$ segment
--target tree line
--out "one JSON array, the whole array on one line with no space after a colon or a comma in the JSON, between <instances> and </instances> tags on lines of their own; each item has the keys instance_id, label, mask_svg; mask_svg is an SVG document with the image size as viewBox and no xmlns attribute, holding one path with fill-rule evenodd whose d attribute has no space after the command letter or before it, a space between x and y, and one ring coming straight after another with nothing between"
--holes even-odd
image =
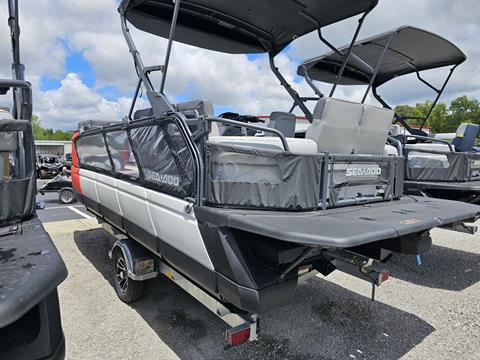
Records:
<instances>
[{"instance_id":1,"label":"tree line","mask_svg":"<svg viewBox=\"0 0 480 360\"><path fill-rule=\"evenodd\" d=\"M480 102L476 99L468 98L465 94L453 100L448 107L445 103L437 103L432 112L425 125L431 127L433 133L451 133L455 132L460 124L465 123L472 123L480 125ZM395 106L395 112L399 115L405 117L426 117L433 103L431 101L426 101L422 103L418 103L414 106L404 105ZM410 125L420 125L423 121L415 118L407 121Z\"/></svg>"},{"instance_id":2,"label":"tree line","mask_svg":"<svg viewBox=\"0 0 480 360\"><path fill-rule=\"evenodd\" d=\"M453 100L449 106L441 102L437 103L425 125L431 127L433 133L455 132L460 124L465 122L479 124L480 126L480 103L477 99L469 98L464 95ZM73 133L72 131L67 131L48 129L42 127L39 117L34 114L32 122L34 138L37 140L70 140ZM401 116L408 117L424 118L428 113L432 105L432 101L425 101L414 106L406 105L399 105L395 107L395 112ZM423 122L419 119L412 119L407 122L413 125L419 125Z\"/></svg>"},{"instance_id":3,"label":"tree line","mask_svg":"<svg viewBox=\"0 0 480 360\"><path fill-rule=\"evenodd\" d=\"M48 129L42 127L40 119L35 115L33 115L32 120L32 125L33 135L35 140L71 140L74 131L67 131Z\"/></svg>"}]
</instances>

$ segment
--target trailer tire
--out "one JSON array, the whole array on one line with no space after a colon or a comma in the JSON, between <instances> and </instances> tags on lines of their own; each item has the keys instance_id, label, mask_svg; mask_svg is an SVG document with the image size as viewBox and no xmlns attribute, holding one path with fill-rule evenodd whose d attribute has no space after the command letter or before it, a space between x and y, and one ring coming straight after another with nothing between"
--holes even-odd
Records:
<instances>
[{"instance_id":1,"label":"trailer tire","mask_svg":"<svg viewBox=\"0 0 480 360\"><path fill-rule=\"evenodd\" d=\"M115 290L118 296L123 302L128 303L134 302L138 300L143 296L144 288L144 283L141 281L135 281L128 277L127 264L123 253L120 249L116 249L112 257L115 271L113 281Z\"/></svg>"},{"instance_id":2,"label":"trailer tire","mask_svg":"<svg viewBox=\"0 0 480 360\"><path fill-rule=\"evenodd\" d=\"M71 204L75 199L72 189L67 189L67 188L59 191L59 201L63 204Z\"/></svg>"}]
</instances>

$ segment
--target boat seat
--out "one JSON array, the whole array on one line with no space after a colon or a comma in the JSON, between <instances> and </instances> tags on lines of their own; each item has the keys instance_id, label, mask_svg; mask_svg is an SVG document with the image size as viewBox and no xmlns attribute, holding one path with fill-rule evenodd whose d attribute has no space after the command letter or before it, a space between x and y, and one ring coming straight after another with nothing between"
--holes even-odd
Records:
<instances>
[{"instance_id":1,"label":"boat seat","mask_svg":"<svg viewBox=\"0 0 480 360\"><path fill-rule=\"evenodd\" d=\"M200 115L211 117L214 113L214 109L213 104L210 100L193 100L191 101L178 103L174 106L177 111L181 112L188 118L196 117L195 111ZM133 116L134 120L140 119L140 118L152 116L153 114L152 108L147 108L141 109L135 111Z\"/></svg>"},{"instance_id":2,"label":"boat seat","mask_svg":"<svg viewBox=\"0 0 480 360\"><path fill-rule=\"evenodd\" d=\"M361 120L363 112L363 105L358 103L326 97L322 97L316 105L313 114L313 123L308 127L305 138L313 140L317 143L319 152L327 152L339 154L352 154L354 151L354 147L358 134L359 124Z\"/></svg>"},{"instance_id":3,"label":"boat seat","mask_svg":"<svg viewBox=\"0 0 480 360\"><path fill-rule=\"evenodd\" d=\"M2 131L0 134L0 180L9 179L11 175L10 163L10 159L9 159L11 152L15 152L18 148L18 138L15 132L9 131ZM4 107L0 107L0 119L5 120L9 120L14 119L8 109Z\"/></svg>"},{"instance_id":4,"label":"boat seat","mask_svg":"<svg viewBox=\"0 0 480 360\"><path fill-rule=\"evenodd\" d=\"M385 149L385 145L394 116L394 111L388 109L380 108L369 105L363 105L363 111L360 123L358 129L357 137L354 146L354 153L357 154L382 155Z\"/></svg>"},{"instance_id":5,"label":"boat seat","mask_svg":"<svg viewBox=\"0 0 480 360\"><path fill-rule=\"evenodd\" d=\"M268 127L279 131L286 137L294 138L295 136L296 117L294 114L285 112L272 112L270 116L270 120L268 123ZM271 133L265 132L265 136L277 136Z\"/></svg>"},{"instance_id":6,"label":"boat seat","mask_svg":"<svg viewBox=\"0 0 480 360\"><path fill-rule=\"evenodd\" d=\"M150 117L153 116L153 112L152 108L146 108L144 109L140 109L135 111L133 115L133 119L136 120L146 117Z\"/></svg>"},{"instance_id":7,"label":"boat seat","mask_svg":"<svg viewBox=\"0 0 480 360\"><path fill-rule=\"evenodd\" d=\"M16 135L16 132L12 131L0 131L0 152L7 153L13 152L17 150L18 146L18 139ZM11 120L14 118L6 107L0 107L0 120Z\"/></svg>"},{"instance_id":8,"label":"boat seat","mask_svg":"<svg viewBox=\"0 0 480 360\"><path fill-rule=\"evenodd\" d=\"M399 155L398 150L397 148L391 145L386 144L384 147L383 156L397 156Z\"/></svg>"},{"instance_id":9,"label":"boat seat","mask_svg":"<svg viewBox=\"0 0 480 360\"><path fill-rule=\"evenodd\" d=\"M406 144L404 149L409 150L408 155L408 166L412 168L449 168L449 161L447 155L439 153L418 152L413 150L422 150L426 151L430 150L438 152L450 153L450 150L447 144L435 143L419 143L417 144Z\"/></svg>"},{"instance_id":10,"label":"boat seat","mask_svg":"<svg viewBox=\"0 0 480 360\"><path fill-rule=\"evenodd\" d=\"M212 143L218 144L242 146L270 150L283 150L281 139L278 137L269 137L247 136L214 136L210 135L209 140ZM317 154L318 152L316 143L310 139L305 139L295 138L286 138L291 153L296 154Z\"/></svg>"},{"instance_id":11,"label":"boat seat","mask_svg":"<svg viewBox=\"0 0 480 360\"><path fill-rule=\"evenodd\" d=\"M411 152L415 150L424 150L428 151L428 150L444 152L450 152L450 149L448 145L443 143L418 143L416 144L407 144L405 145L405 149L412 151ZM421 154L420 152L417 154Z\"/></svg>"},{"instance_id":12,"label":"boat seat","mask_svg":"<svg viewBox=\"0 0 480 360\"><path fill-rule=\"evenodd\" d=\"M455 138L452 141L452 145L454 146L456 151L461 152L469 152L473 150L479 129L479 125L467 123L463 123L458 127Z\"/></svg>"},{"instance_id":13,"label":"boat seat","mask_svg":"<svg viewBox=\"0 0 480 360\"><path fill-rule=\"evenodd\" d=\"M208 100L203 99L199 100L195 100L184 102L178 103L175 105L175 109L180 112L184 113L187 117L191 117L195 115L195 110L201 116L212 117L214 114L214 107L212 102Z\"/></svg>"}]
</instances>

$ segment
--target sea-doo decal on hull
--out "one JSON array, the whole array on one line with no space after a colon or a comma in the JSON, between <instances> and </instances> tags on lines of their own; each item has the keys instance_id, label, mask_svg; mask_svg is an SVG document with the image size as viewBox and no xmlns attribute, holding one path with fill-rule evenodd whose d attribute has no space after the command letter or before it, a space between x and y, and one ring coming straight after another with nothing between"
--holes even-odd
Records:
<instances>
[{"instance_id":1,"label":"sea-doo decal on hull","mask_svg":"<svg viewBox=\"0 0 480 360\"><path fill-rule=\"evenodd\" d=\"M148 180L155 181L157 182L175 186L180 186L180 178L177 176L165 174L160 174L154 171L152 171L148 169L144 169L145 177Z\"/></svg>"}]
</instances>

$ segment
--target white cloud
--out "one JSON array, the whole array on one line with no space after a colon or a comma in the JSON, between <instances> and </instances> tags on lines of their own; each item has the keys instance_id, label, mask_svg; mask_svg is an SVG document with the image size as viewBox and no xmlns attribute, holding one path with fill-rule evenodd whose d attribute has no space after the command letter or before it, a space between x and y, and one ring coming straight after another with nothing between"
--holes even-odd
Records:
<instances>
[{"instance_id":1,"label":"white cloud","mask_svg":"<svg viewBox=\"0 0 480 360\"><path fill-rule=\"evenodd\" d=\"M378 5L367 17L359 37L361 39L404 25L411 25L431 31L451 41L464 51L467 57L467 61L457 68L443 96L442 101L448 101L460 95L466 94L473 97L480 98L480 34L480 0L472 0L442 1L433 0L381 0ZM396 81L384 87L385 98L391 99L394 104L406 102L415 102L433 98L435 94L428 87L410 78ZM330 50L319 41L316 33L312 33L296 41L291 52L294 56L303 59L322 54ZM351 40L356 24L356 19L352 18L330 26L324 30L324 36L337 46L343 46ZM448 73L448 69L440 69L425 76L436 85L441 85ZM343 89L347 94L356 90Z\"/></svg>"},{"instance_id":2,"label":"white cloud","mask_svg":"<svg viewBox=\"0 0 480 360\"><path fill-rule=\"evenodd\" d=\"M61 82L61 88L42 92L36 92L36 99L34 108L34 112L39 115L43 125L50 127L66 129L75 129L78 121L94 119L113 121L121 119L120 111L125 109L124 102L121 98L119 102L107 101L100 95L85 85L79 78L77 74L69 73Z\"/></svg>"},{"instance_id":3,"label":"white cloud","mask_svg":"<svg viewBox=\"0 0 480 360\"><path fill-rule=\"evenodd\" d=\"M22 35L21 39L22 57L27 69L27 77L34 83L35 97L35 110L42 118L45 126L68 129L76 127L76 121L91 118L120 119L128 109L129 95L134 89L136 78L132 60L121 32L116 0L90 1L79 1L38 0L20 2ZM264 114L274 110L288 110L292 101L271 72L266 58L250 61L243 55L230 55L213 52L175 43L167 81L167 94L171 99L187 93L193 98L208 98L217 106L228 107L235 111L257 114ZM391 29L405 23L425 28L441 34L456 43L466 52L469 60L459 68L446 92L445 100L464 93L479 97L480 65L480 0L461 0L453 2L429 0L383 0L367 18L360 38ZM280 55L277 60L280 69L291 83L299 60L326 51L314 33L294 42L287 55ZM82 51L86 59L92 64L96 79L95 88L88 88L80 79L79 75L65 73L65 62L67 54L65 43L74 51ZM166 40L131 29L146 65L162 63ZM393 102L415 101L431 97L430 90L407 81L385 89L385 95L392 98ZM8 76L10 69L10 57L8 29L6 25L6 5L4 1L0 6L0 73ZM325 28L325 33L337 46L348 42L354 30L356 18ZM62 80L60 89L41 92L38 85L42 75ZM106 100L98 90L105 86L112 86L120 91L120 98L114 102ZM339 88L338 96L356 99L361 98L361 88ZM309 95L313 92L303 83L293 85L303 95ZM433 75L433 81L439 82L440 76ZM153 83L158 85L158 76Z\"/></svg>"}]
</instances>

